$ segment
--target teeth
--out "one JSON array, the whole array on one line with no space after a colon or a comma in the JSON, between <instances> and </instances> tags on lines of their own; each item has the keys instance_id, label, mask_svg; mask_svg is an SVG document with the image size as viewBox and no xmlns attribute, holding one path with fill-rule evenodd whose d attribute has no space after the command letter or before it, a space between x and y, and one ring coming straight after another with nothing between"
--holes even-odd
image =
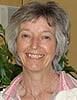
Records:
<instances>
[{"instance_id":1,"label":"teeth","mask_svg":"<svg viewBox=\"0 0 77 100\"><path fill-rule=\"evenodd\" d=\"M32 54L30 53L26 55L29 56L27 57L34 59L39 59L43 57L45 55L41 54Z\"/></svg>"}]
</instances>

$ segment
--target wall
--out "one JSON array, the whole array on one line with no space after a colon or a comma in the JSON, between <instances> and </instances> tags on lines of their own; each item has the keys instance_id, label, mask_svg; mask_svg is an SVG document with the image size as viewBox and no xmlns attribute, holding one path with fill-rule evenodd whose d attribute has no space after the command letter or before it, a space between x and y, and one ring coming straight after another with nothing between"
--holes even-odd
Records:
<instances>
[{"instance_id":1,"label":"wall","mask_svg":"<svg viewBox=\"0 0 77 100\"><path fill-rule=\"evenodd\" d=\"M59 2L64 8L68 13L70 18L71 26L71 31L70 29L71 37L71 41L69 50L69 54L68 55L70 64L73 65L76 70L77 70L77 54L76 56L77 52L77 0L53 0Z\"/></svg>"},{"instance_id":2,"label":"wall","mask_svg":"<svg viewBox=\"0 0 77 100\"><path fill-rule=\"evenodd\" d=\"M18 6L20 6L22 2L21 0L0 0L0 4L5 5Z\"/></svg>"}]
</instances>

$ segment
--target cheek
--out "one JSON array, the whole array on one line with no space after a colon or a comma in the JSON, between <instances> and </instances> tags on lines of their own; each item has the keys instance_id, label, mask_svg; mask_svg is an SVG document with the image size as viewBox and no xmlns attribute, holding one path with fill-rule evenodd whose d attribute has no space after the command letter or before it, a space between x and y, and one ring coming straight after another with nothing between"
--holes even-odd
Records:
<instances>
[{"instance_id":1,"label":"cheek","mask_svg":"<svg viewBox=\"0 0 77 100\"><path fill-rule=\"evenodd\" d=\"M16 47L16 51L17 55L22 63L24 63L24 55L25 47L23 43L19 41L17 41Z\"/></svg>"},{"instance_id":2,"label":"cheek","mask_svg":"<svg viewBox=\"0 0 77 100\"><path fill-rule=\"evenodd\" d=\"M21 56L25 48L22 42L17 42L16 47L16 51L18 56Z\"/></svg>"},{"instance_id":3,"label":"cheek","mask_svg":"<svg viewBox=\"0 0 77 100\"><path fill-rule=\"evenodd\" d=\"M51 65L51 63L53 60L55 56L56 52L56 44L49 44L47 47L47 55L48 53L46 60L47 58L47 60Z\"/></svg>"},{"instance_id":4,"label":"cheek","mask_svg":"<svg viewBox=\"0 0 77 100\"><path fill-rule=\"evenodd\" d=\"M28 48L30 46L31 42L32 41L29 41L25 40L20 37L17 39L17 41L16 46L17 44L17 51L18 49L23 51L23 50Z\"/></svg>"},{"instance_id":5,"label":"cheek","mask_svg":"<svg viewBox=\"0 0 77 100\"><path fill-rule=\"evenodd\" d=\"M23 50L20 48L23 48L23 46L22 42L17 42L16 47L17 52L18 51L19 51Z\"/></svg>"},{"instance_id":6,"label":"cheek","mask_svg":"<svg viewBox=\"0 0 77 100\"><path fill-rule=\"evenodd\" d=\"M26 48L26 44L23 40L22 42L22 39L18 38L16 44L16 50L18 51L22 51Z\"/></svg>"},{"instance_id":7,"label":"cheek","mask_svg":"<svg viewBox=\"0 0 77 100\"><path fill-rule=\"evenodd\" d=\"M44 47L46 52L50 55L51 55L55 54L56 48L56 43L55 42L53 43L46 43Z\"/></svg>"}]
</instances>

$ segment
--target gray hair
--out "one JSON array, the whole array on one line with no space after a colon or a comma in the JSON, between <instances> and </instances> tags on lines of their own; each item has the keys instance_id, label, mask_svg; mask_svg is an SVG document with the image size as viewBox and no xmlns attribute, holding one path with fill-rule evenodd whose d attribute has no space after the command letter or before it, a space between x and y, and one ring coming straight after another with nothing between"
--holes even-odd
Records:
<instances>
[{"instance_id":1,"label":"gray hair","mask_svg":"<svg viewBox=\"0 0 77 100\"><path fill-rule=\"evenodd\" d=\"M56 53L55 57L53 61L53 66L55 70L62 70L63 68L63 66L60 66L59 63L58 63L62 55L63 55L67 52L69 43L69 33L68 35L69 27L69 19L67 14L58 4L53 1L44 3L36 2L31 2L24 5L17 10L12 16L10 20L10 22L7 28L6 29L5 34L5 38L8 45L8 47L11 52L11 53L15 55L16 53L15 46L16 48L16 41L18 34L18 29L21 23L23 23L25 21L31 21L33 19L37 20L38 18L42 16L43 17L46 19L48 24L52 27L52 22L53 20L53 24L56 29L55 35L57 43Z\"/></svg>"}]
</instances>

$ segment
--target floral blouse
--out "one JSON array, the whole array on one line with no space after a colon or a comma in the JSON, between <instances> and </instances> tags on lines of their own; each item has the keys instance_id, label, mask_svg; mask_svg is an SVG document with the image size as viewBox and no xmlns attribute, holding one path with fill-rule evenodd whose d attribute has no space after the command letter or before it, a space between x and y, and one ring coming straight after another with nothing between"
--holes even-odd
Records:
<instances>
[{"instance_id":1,"label":"floral blouse","mask_svg":"<svg viewBox=\"0 0 77 100\"><path fill-rule=\"evenodd\" d=\"M67 74L63 71L61 71L60 73L59 71L60 77L59 88L58 86L59 90L57 94L55 94L55 97L54 95L53 99L52 98L49 100L73 100L77 100L77 80L73 78L73 77L68 74ZM4 90L0 92L0 100L21 100L21 99L17 92L17 87L22 79L22 74L21 74L17 76L11 83L9 87Z\"/></svg>"}]
</instances>

